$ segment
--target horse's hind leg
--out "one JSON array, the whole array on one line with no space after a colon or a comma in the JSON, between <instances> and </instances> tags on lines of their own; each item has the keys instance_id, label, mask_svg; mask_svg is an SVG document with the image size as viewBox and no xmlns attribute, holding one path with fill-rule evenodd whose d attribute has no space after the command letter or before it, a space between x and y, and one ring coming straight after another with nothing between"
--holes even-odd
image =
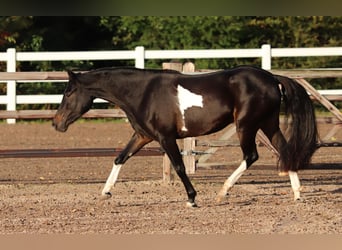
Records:
<instances>
[{"instance_id":1,"label":"horse's hind leg","mask_svg":"<svg viewBox=\"0 0 342 250\"><path fill-rule=\"evenodd\" d=\"M134 133L131 139L127 145L115 160L113 164L113 167L111 172L102 191L102 198L105 199L112 197L110 191L116 182L119 173L122 166L126 161L143 147L143 146L152 141L151 139L141 135L137 133Z\"/></svg>"},{"instance_id":2,"label":"horse's hind leg","mask_svg":"<svg viewBox=\"0 0 342 250\"><path fill-rule=\"evenodd\" d=\"M197 207L196 203L195 202L196 192L189 179L187 175L186 174L184 163L177 144L176 139L170 138L165 138L167 137L160 139L160 143L163 148L168 156L177 174L180 178L186 190L188 197L188 201L186 204L187 207Z\"/></svg>"},{"instance_id":3,"label":"horse's hind leg","mask_svg":"<svg viewBox=\"0 0 342 250\"><path fill-rule=\"evenodd\" d=\"M294 195L294 201L300 201L302 200L300 196L300 192L301 188L300 181L297 172L293 171L289 171L289 175L292 189L293 189Z\"/></svg>"},{"instance_id":4,"label":"horse's hind leg","mask_svg":"<svg viewBox=\"0 0 342 250\"><path fill-rule=\"evenodd\" d=\"M253 128L245 128L237 127L237 131L240 141L241 148L243 152L243 160L240 165L229 177L225 182L223 186L218 194L217 198L217 202L221 202L223 198L227 195L228 192L234 185L247 169L258 159L258 155L255 142L256 133L257 129Z\"/></svg>"},{"instance_id":5,"label":"horse's hind leg","mask_svg":"<svg viewBox=\"0 0 342 250\"><path fill-rule=\"evenodd\" d=\"M301 200L300 194L300 191L301 187L297 172L293 171L288 171L289 167L287 162L286 161L287 157L286 144L287 144L285 139L279 127L279 120L278 115L272 120L270 120L262 126L262 130L268 138L274 147L276 148L280 155L279 167L280 169L279 175L282 176L289 175L291 185L294 195L294 201Z\"/></svg>"}]
</instances>

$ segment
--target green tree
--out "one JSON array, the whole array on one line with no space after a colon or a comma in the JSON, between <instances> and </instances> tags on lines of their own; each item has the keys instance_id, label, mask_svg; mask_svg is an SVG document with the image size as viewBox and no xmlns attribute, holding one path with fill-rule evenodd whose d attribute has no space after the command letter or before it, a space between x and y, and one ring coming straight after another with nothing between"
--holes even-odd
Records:
<instances>
[{"instance_id":1,"label":"green tree","mask_svg":"<svg viewBox=\"0 0 342 250\"><path fill-rule=\"evenodd\" d=\"M136 46L141 45L148 49L214 49L237 48L259 48L263 43L271 44L272 47L309 47L342 46L341 35L341 17L248 17L206 16L164 17L132 17L102 17L101 24L113 33L112 41L114 48L123 49L132 49ZM296 58L274 59L274 67L281 68L290 68L327 67L331 67L342 61L338 58ZM200 60L195 60L197 67L202 68L226 68L235 66L239 64L253 64L260 65L260 59L222 59ZM154 67L160 67L160 61L155 62L147 62L147 66Z\"/></svg>"},{"instance_id":2,"label":"green tree","mask_svg":"<svg viewBox=\"0 0 342 250\"><path fill-rule=\"evenodd\" d=\"M342 46L341 34L342 30L342 17L308 16L295 17L291 16L270 17L266 16L257 17L253 16L113 16L69 17L42 17L28 16L24 17L10 16L0 17L0 51L4 51L8 48L13 47L20 51L77 51L100 50L131 50L138 46L144 46L147 50L192 49L260 48L262 44L269 44L274 48L315 47ZM79 70L88 70L108 66L133 66L135 62L126 60L118 61L107 61L21 62L16 66L22 71L44 71L74 69ZM342 67L341 57L293 57L289 58L272 58L272 67L282 69L307 68L335 68ZM238 65L245 64L260 66L260 58L212 59L198 59L186 58L179 61L193 61L198 69L215 69L230 68ZM35 83L18 84L18 93L60 93L63 86L59 84L53 84L45 83L40 85ZM323 79L313 81L315 88L342 88L342 79ZM146 60L146 68L160 68L163 60ZM0 70L6 71L6 64L0 62ZM0 84L0 91L4 94L5 84Z\"/></svg>"}]
</instances>

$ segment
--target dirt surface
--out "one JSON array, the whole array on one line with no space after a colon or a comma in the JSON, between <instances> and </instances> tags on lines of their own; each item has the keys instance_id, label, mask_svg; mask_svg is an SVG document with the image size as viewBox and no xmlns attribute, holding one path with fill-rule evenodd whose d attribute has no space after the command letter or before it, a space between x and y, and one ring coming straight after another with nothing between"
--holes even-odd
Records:
<instances>
[{"instance_id":1,"label":"dirt surface","mask_svg":"<svg viewBox=\"0 0 342 250\"><path fill-rule=\"evenodd\" d=\"M276 157L265 148L258 147L260 159L242 176L225 201L219 204L215 204L215 198L224 181L240 163L241 155L239 147L220 148L208 161L217 163L210 167L201 167L190 177L198 193L197 200L199 208L185 208L186 197L185 190L176 175L170 183L163 183L162 178L162 157L133 157L125 164L120 173L118 182L112 191L114 197L105 201L99 200L99 195L112 166L113 159L109 157L53 158L0 159L0 234L25 233L79 233L84 234L101 233L130 234L200 234L251 233L274 234L342 233L342 159L341 148L320 148L313 157L312 166L307 170L300 172L303 202L293 202L293 195L288 177L278 177L276 166ZM0 124L1 134L0 149L27 149L113 147L122 148L131 136L132 130L129 124L122 122L77 122L65 133L56 133L49 123L19 123L15 125ZM222 132L213 135L199 138L201 140L218 139ZM319 131L324 135L332 126L322 126ZM338 132L332 140L342 141L342 132ZM155 142L147 146L159 146ZM199 147L199 150L208 149Z\"/></svg>"}]
</instances>

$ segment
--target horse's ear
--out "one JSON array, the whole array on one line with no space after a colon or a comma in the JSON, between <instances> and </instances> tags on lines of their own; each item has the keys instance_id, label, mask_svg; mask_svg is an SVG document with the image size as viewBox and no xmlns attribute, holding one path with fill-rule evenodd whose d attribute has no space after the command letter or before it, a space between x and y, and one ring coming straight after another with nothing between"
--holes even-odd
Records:
<instances>
[{"instance_id":1,"label":"horse's ear","mask_svg":"<svg viewBox=\"0 0 342 250\"><path fill-rule=\"evenodd\" d=\"M71 79L75 79L76 78L76 74L72 71L71 70L67 70L67 72L70 80Z\"/></svg>"},{"instance_id":2,"label":"horse's ear","mask_svg":"<svg viewBox=\"0 0 342 250\"><path fill-rule=\"evenodd\" d=\"M67 71L69 78L69 82L66 89L65 90L64 94L67 96L70 96L77 88L77 86L76 75L78 75L70 70L67 70Z\"/></svg>"}]
</instances>

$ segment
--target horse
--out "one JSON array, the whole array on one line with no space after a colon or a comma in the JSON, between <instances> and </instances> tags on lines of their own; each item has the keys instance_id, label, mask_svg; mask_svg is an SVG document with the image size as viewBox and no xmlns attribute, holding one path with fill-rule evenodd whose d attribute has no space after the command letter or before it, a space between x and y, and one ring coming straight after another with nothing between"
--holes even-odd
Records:
<instances>
[{"instance_id":1,"label":"horse","mask_svg":"<svg viewBox=\"0 0 342 250\"><path fill-rule=\"evenodd\" d=\"M90 109L95 98L101 98L117 105L125 112L134 132L128 143L113 162L113 167L101 193L104 199L112 197L111 190L117 180L118 175L123 164L144 146L152 141L157 141L169 158L174 169L185 187L187 198L186 207L196 207L195 197L197 193L187 175L180 151L175 140L184 138L210 134L219 131L231 123L235 123L243 158L239 167L227 178L217 196L217 202L221 202L228 192L243 174L258 158L258 154L255 141L257 132L260 128L280 154L277 166L280 175L288 175L294 195L295 201L300 199L300 183L297 172L309 165L312 157L317 147L317 127L313 105L305 89L295 81L287 77L273 74L260 68L251 66L239 66L234 68L203 74L184 74L179 71L155 69L139 69L131 67L101 68L82 73L68 71L69 80L63 95L62 101L53 119L52 124L57 131L65 132L70 124L74 122ZM289 121L286 133L282 133L279 126L280 111L284 109Z\"/></svg>"}]
</instances>

